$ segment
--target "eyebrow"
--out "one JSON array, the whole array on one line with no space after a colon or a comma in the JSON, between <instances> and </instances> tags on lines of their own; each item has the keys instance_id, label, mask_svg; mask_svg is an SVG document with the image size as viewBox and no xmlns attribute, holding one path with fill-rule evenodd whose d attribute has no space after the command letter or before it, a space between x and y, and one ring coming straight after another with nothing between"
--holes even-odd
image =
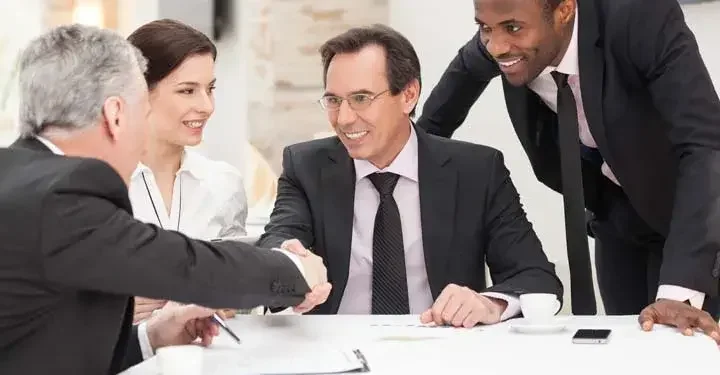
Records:
<instances>
[{"instance_id":1,"label":"eyebrow","mask_svg":"<svg viewBox=\"0 0 720 375\"><path fill-rule=\"evenodd\" d=\"M350 93L350 95L363 94L372 95L376 94L375 93L369 90L365 89L360 89L362 90L357 90ZM323 96L323 97L336 96L340 96L334 93L328 92L326 91Z\"/></svg>"},{"instance_id":2,"label":"eyebrow","mask_svg":"<svg viewBox=\"0 0 720 375\"><path fill-rule=\"evenodd\" d=\"M499 25L504 26L510 24L522 24L523 22L519 20L515 19L507 19L509 20L505 20L498 23ZM488 25L486 23L479 19L480 18L475 17L474 19L476 24Z\"/></svg>"},{"instance_id":3,"label":"eyebrow","mask_svg":"<svg viewBox=\"0 0 720 375\"><path fill-rule=\"evenodd\" d=\"M183 85L195 86L199 86L200 84L197 82L189 81L185 81L177 84L178 86ZM217 78L215 78L208 84L211 86L215 84L217 80Z\"/></svg>"}]
</instances>

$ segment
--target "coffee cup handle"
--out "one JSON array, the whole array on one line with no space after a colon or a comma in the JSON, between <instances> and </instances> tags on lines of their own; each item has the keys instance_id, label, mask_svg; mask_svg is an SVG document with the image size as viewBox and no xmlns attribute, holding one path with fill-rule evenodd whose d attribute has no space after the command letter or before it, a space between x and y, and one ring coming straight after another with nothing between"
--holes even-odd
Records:
<instances>
[{"instance_id":1,"label":"coffee cup handle","mask_svg":"<svg viewBox=\"0 0 720 375\"><path fill-rule=\"evenodd\" d=\"M554 310L553 315L555 315L559 313L561 306L561 305L560 301L556 299L554 302Z\"/></svg>"}]
</instances>

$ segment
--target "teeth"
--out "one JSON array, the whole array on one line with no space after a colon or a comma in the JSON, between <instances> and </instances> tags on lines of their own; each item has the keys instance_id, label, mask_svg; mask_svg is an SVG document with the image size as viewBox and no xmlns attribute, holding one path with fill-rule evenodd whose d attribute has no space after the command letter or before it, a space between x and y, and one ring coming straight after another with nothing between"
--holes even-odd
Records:
<instances>
[{"instance_id":1,"label":"teeth","mask_svg":"<svg viewBox=\"0 0 720 375\"><path fill-rule=\"evenodd\" d=\"M503 62L499 62L500 65L504 67L509 67L514 65L522 60L523 59L519 58L518 59L510 61Z\"/></svg>"},{"instance_id":2,"label":"teeth","mask_svg":"<svg viewBox=\"0 0 720 375\"><path fill-rule=\"evenodd\" d=\"M369 132L367 131L361 131L357 132L349 132L343 133L350 139L358 139L367 134Z\"/></svg>"},{"instance_id":3,"label":"teeth","mask_svg":"<svg viewBox=\"0 0 720 375\"><path fill-rule=\"evenodd\" d=\"M202 121L184 121L183 124L191 128L199 128L203 126L204 122Z\"/></svg>"}]
</instances>

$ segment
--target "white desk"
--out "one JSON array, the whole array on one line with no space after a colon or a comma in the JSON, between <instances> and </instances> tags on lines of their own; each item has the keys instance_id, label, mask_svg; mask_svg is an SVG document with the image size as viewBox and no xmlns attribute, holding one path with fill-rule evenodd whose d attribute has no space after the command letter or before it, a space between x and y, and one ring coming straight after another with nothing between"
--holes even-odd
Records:
<instances>
[{"instance_id":1,"label":"white desk","mask_svg":"<svg viewBox=\"0 0 720 375\"><path fill-rule=\"evenodd\" d=\"M567 329L561 333L541 335L518 334L510 330L508 322L492 326L471 329L382 327L377 324L413 324L418 322L417 317L409 316L394 317L380 316L286 316L239 316L229 322L245 346L271 351L294 347L311 347L320 350L324 347L359 348L366 357L372 374L495 374L533 374L546 371L553 374L608 374L612 371L666 374L675 371L690 373L697 370L717 370L720 365L720 351L712 340L700 334L687 338L667 327L659 327L652 333L641 332L634 316L620 317L557 317L567 320ZM239 371L233 370L232 360L241 353L225 333L221 333L212 346L205 350L205 373L215 375L237 375ZM571 336L577 328L594 328L613 329L610 343L603 345L580 345L571 343ZM150 359L126 371L124 375L159 375L154 359ZM395 337L416 334L418 329L427 330L422 335L435 338L412 341L388 340L389 335Z\"/></svg>"}]
</instances>

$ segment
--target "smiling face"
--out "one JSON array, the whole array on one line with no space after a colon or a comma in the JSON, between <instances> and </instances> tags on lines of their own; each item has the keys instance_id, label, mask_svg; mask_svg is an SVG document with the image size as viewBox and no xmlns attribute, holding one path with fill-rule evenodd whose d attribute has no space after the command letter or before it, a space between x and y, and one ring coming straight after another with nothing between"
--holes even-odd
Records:
<instances>
[{"instance_id":1,"label":"smiling face","mask_svg":"<svg viewBox=\"0 0 720 375\"><path fill-rule=\"evenodd\" d=\"M190 55L174 70L166 77L159 81L150 93L151 116L149 121L153 127L152 137L170 144L180 146L193 146L199 144L202 140L202 133L207 121L214 111L214 97L213 92L215 88L214 65L213 55L208 54Z\"/></svg>"},{"instance_id":2,"label":"smiling face","mask_svg":"<svg viewBox=\"0 0 720 375\"><path fill-rule=\"evenodd\" d=\"M329 121L352 158L367 160L379 168L386 168L402 149L409 138L411 125L409 115L418 99L419 89L419 82L415 79L403 90L394 96L390 91L386 70L386 51L378 45L371 44L353 53L341 53L334 56L327 69L326 82L326 90L323 100L334 106L339 105L336 109L327 111Z\"/></svg>"},{"instance_id":3,"label":"smiling face","mask_svg":"<svg viewBox=\"0 0 720 375\"><path fill-rule=\"evenodd\" d=\"M563 0L554 10L546 8L546 0L475 0L475 20L479 28L481 42L498 63L508 82L516 86L525 85L534 79L548 66L558 66L571 37L575 11L575 0Z\"/></svg>"}]
</instances>

